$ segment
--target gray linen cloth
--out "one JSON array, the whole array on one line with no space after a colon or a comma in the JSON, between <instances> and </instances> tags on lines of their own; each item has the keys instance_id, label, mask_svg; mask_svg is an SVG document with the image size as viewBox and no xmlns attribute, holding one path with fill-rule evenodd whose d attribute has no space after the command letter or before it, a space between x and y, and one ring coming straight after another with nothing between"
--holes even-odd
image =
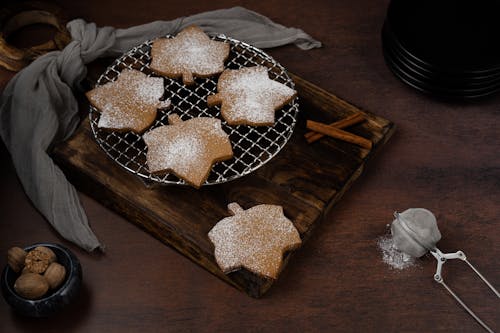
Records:
<instances>
[{"instance_id":1,"label":"gray linen cloth","mask_svg":"<svg viewBox=\"0 0 500 333\"><path fill-rule=\"evenodd\" d=\"M16 75L9 83L4 91L0 101L0 134L11 155L17 173L26 193L36 207L63 237L88 251L98 248L102 249L102 245L91 230L86 216L75 189L66 179L63 173L53 162L47 152L53 143L67 139L74 131L79 123L77 102L73 94L86 75L86 64L100 57L116 57L143 41L168 34L175 34L189 25L199 25L205 32L223 33L234 38L242 40L261 48L268 48L292 43L304 50L320 47L320 43L299 29L284 27L259 14L240 7L213 11L167 21L158 21L125 29L115 29L111 27L98 28L95 24L78 19L69 22L67 26L73 40L61 51L54 51L40 57Z\"/></svg>"}]
</instances>

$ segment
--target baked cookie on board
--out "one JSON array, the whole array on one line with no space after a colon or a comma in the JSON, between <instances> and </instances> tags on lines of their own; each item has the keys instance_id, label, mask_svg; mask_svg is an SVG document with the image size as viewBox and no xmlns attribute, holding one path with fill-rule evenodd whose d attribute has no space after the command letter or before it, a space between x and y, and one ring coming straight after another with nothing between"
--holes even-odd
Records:
<instances>
[{"instance_id":1,"label":"baked cookie on board","mask_svg":"<svg viewBox=\"0 0 500 333\"><path fill-rule=\"evenodd\" d=\"M244 211L237 203L229 203L228 209L233 216L222 219L210 230L208 236L215 247L215 258L222 271L227 274L243 267L261 276L276 279L280 271L284 253L299 247L301 243L299 233L291 221L285 217L281 206L264 204L255 206Z\"/></svg>"},{"instance_id":2,"label":"baked cookie on board","mask_svg":"<svg viewBox=\"0 0 500 333\"><path fill-rule=\"evenodd\" d=\"M139 133L144 132L155 120L158 108L166 108L170 106L170 100L160 101L164 93L164 85L163 78L155 77L149 77L145 74L139 71L131 69L124 69L119 75L116 80L97 87L87 92L86 96L91 104L100 111L100 115L97 127L120 131L133 131Z\"/></svg>"},{"instance_id":3,"label":"baked cookie on board","mask_svg":"<svg viewBox=\"0 0 500 333\"><path fill-rule=\"evenodd\" d=\"M144 134L143 138L148 148L146 159L149 171L153 173L166 173L171 172L191 185L198 188L205 182L215 162L226 160L233 157L232 147L228 135L222 130L220 119L206 117L192 118L183 122L177 114L168 115L169 125L160 126Z\"/></svg>"},{"instance_id":4,"label":"baked cookie on board","mask_svg":"<svg viewBox=\"0 0 500 333\"><path fill-rule=\"evenodd\" d=\"M226 70L220 75L217 86L217 94L208 96L207 101L208 106L221 105L221 115L229 125L241 125L266 126L273 125L275 121L275 111L292 101L296 95L296 91L285 85L269 78L267 68L262 66L256 66L252 67L247 67L236 70Z\"/></svg>"},{"instance_id":5,"label":"baked cookie on board","mask_svg":"<svg viewBox=\"0 0 500 333\"><path fill-rule=\"evenodd\" d=\"M207 77L221 73L224 69L224 61L228 58L230 50L229 44L211 40L198 26L191 26L182 30L176 37L170 38L158 38L153 43L151 51L151 61L150 68L154 71L162 75L172 78L177 78L182 77L184 85L190 85L194 84L194 77Z\"/></svg>"}]
</instances>

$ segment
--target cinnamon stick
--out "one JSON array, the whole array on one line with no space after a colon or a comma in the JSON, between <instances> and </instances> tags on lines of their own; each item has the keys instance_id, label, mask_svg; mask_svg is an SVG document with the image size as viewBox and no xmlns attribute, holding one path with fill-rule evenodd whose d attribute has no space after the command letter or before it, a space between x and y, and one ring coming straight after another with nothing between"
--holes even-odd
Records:
<instances>
[{"instance_id":1,"label":"cinnamon stick","mask_svg":"<svg viewBox=\"0 0 500 333\"><path fill-rule=\"evenodd\" d=\"M322 123L309 120L307 120L306 127L311 130L328 136L348 142L355 144L367 149L371 149L372 145L371 141L364 138L342 130Z\"/></svg>"},{"instance_id":2,"label":"cinnamon stick","mask_svg":"<svg viewBox=\"0 0 500 333\"><path fill-rule=\"evenodd\" d=\"M341 129L354 125L361 122L365 120L364 116L360 113L356 113L354 114L349 116L341 120L329 124L329 126L336 127L336 128ZM311 132L308 132L304 135L308 143L312 143L324 137L324 134L318 133L314 131L309 131Z\"/></svg>"}]
</instances>

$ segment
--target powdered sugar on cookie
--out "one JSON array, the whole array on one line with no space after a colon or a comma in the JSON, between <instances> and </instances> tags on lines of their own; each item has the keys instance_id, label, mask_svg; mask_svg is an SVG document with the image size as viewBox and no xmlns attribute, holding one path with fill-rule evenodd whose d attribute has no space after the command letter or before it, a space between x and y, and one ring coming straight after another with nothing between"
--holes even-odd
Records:
<instances>
[{"instance_id":1,"label":"powdered sugar on cookie","mask_svg":"<svg viewBox=\"0 0 500 333\"><path fill-rule=\"evenodd\" d=\"M284 253L300 246L301 240L298 232L292 222L284 216L282 207L275 205L258 205L244 211L237 203L231 203L227 206L233 216L222 219L212 228L208 235L215 247L215 259L225 274L243 267L259 275L276 279L280 271Z\"/></svg>"},{"instance_id":2,"label":"powdered sugar on cookie","mask_svg":"<svg viewBox=\"0 0 500 333\"><path fill-rule=\"evenodd\" d=\"M140 133L147 129L154 121L158 108L165 108L170 106L170 101L159 101L164 93L164 86L162 78L154 77L149 77L140 71L128 69L124 69L120 74L116 80L97 87L85 94L92 105L100 111L100 115L98 127L116 130L131 130Z\"/></svg>"},{"instance_id":3,"label":"powdered sugar on cookie","mask_svg":"<svg viewBox=\"0 0 500 333\"><path fill-rule=\"evenodd\" d=\"M224 69L224 62L229 55L230 49L229 44L212 40L199 28L195 26L191 26L181 31L176 37L170 39L164 38L159 38L153 42L151 53L152 60L150 66L151 69L159 73L168 77L175 78L182 77L184 85L189 85L194 83L194 77L206 77L221 73Z\"/></svg>"},{"instance_id":4,"label":"powdered sugar on cookie","mask_svg":"<svg viewBox=\"0 0 500 333\"><path fill-rule=\"evenodd\" d=\"M150 157L148 160L148 168L153 172L157 172L163 170L167 165L181 175L188 174L194 172L198 167L203 159L206 158L205 153L203 150L203 144L197 136L190 136L182 137L176 136L169 144L161 145L155 145L153 144L150 150L150 155L158 155L158 157Z\"/></svg>"},{"instance_id":5,"label":"powdered sugar on cookie","mask_svg":"<svg viewBox=\"0 0 500 333\"><path fill-rule=\"evenodd\" d=\"M207 102L209 106L217 105L221 104L221 113L223 118L231 125L237 125L241 124L252 125L273 125L275 120L275 111L291 101L296 95L296 91L285 85L276 81L269 79L268 73L266 67L260 66L243 68L238 70L225 70L220 76L217 87L218 93L208 97Z\"/></svg>"},{"instance_id":6,"label":"powdered sugar on cookie","mask_svg":"<svg viewBox=\"0 0 500 333\"><path fill-rule=\"evenodd\" d=\"M201 186L208 176L214 162L230 159L233 155L231 144L228 135L222 130L220 119L204 117L190 119L183 122L175 113L169 116L169 125L161 126L144 134L143 138L148 147L147 158L147 164L151 173L164 173L171 172L197 188Z\"/></svg>"}]
</instances>

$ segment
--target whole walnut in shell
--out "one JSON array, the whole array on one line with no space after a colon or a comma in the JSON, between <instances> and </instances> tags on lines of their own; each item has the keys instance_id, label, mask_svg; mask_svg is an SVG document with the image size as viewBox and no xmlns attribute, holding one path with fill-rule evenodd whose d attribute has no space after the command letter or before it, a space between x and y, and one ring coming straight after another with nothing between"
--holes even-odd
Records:
<instances>
[{"instance_id":1,"label":"whole walnut in shell","mask_svg":"<svg viewBox=\"0 0 500 333\"><path fill-rule=\"evenodd\" d=\"M8 250L7 259L8 264L13 271L17 273L18 273L23 269L25 260L27 253L26 251L19 247L13 247Z\"/></svg>"},{"instance_id":2,"label":"whole walnut in shell","mask_svg":"<svg viewBox=\"0 0 500 333\"><path fill-rule=\"evenodd\" d=\"M52 262L46 270L44 274L44 276L48 282L51 289L55 289L55 288L59 287L64 280L66 275L66 270L64 266L56 262Z\"/></svg>"},{"instance_id":3,"label":"whole walnut in shell","mask_svg":"<svg viewBox=\"0 0 500 333\"><path fill-rule=\"evenodd\" d=\"M45 278L41 275L36 273L27 273L19 276L19 278L15 281L14 288L19 295L25 298L30 299L36 299L41 297L46 294L49 288L49 284Z\"/></svg>"}]
</instances>

